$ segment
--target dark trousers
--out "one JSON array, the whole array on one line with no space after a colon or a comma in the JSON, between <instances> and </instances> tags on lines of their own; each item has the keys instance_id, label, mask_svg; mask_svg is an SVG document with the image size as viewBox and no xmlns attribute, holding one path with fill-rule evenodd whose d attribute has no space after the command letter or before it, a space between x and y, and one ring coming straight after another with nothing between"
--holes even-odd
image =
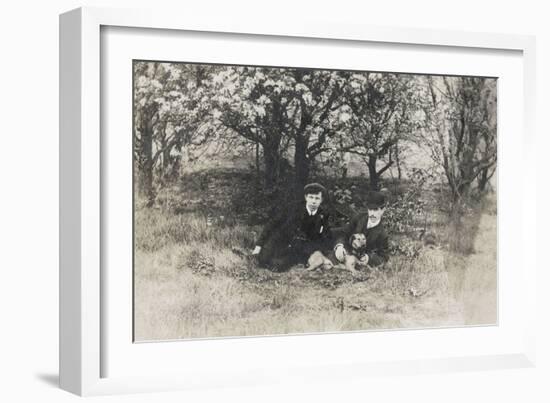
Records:
<instances>
[{"instance_id":1,"label":"dark trousers","mask_svg":"<svg viewBox=\"0 0 550 403\"><path fill-rule=\"evenodd\" d=\"M309 240L295 239L290 242L285 242L281 240L271 239L263 245L257 260L261 266L274 269L278 271L285 271L294 265L302 263L306 264L308 259L314 252L318 251L325 253L329 244L326 240Z\"/></svg>"}]
</instances>

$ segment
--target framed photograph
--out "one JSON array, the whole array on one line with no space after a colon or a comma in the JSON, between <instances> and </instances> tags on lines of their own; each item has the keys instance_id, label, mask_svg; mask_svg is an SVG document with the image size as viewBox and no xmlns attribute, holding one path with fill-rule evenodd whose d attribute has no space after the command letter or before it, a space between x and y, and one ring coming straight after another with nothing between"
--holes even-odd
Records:
<instances>
[{"instance_id":1,"label":"framed photograph","mask_svg":"<svg viewBox=\"0 0 550 403\"><path fill-rule=\"evenodd\" d=\"M60 18L60 379L63 389L82 395L246 385L307 379L328 381L353 376L525 367L534 365L535 255L528 234L535 233L534 201L527 190L535 185L519 169L532 156L535 88L534 39L527 36L386 28L304 21L282 25L240 17L226 21L147 11L85 8L64 13Z\"/></svg>"}]
</instances>

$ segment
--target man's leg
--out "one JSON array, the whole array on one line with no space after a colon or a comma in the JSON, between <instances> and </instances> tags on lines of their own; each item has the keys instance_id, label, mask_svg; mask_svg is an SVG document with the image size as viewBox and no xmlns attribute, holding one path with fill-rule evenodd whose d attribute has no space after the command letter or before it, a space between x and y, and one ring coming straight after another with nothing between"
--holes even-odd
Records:
<instances>
[{"instance_id":1,"label":"man's leg","mask_svg":"<svg viewBox=\"0 0 550 403\"><path fill-rule=\"evenodd\" d=\"M260 266L275 271L287 271L293 263L293 261L290 248L283 242L275 240L269 240L262 248L258 256L258 262Z\"/></svg>"},{"instance_id":2,"label":"man's leg","mask_svg":"<svg viewBox=\"0 0 550 403\"><path fill-rule=\"evenodd\" d=\"M268 241L263 245L259 254L258 255L258 263L260 267L268 267L271 263L273 256L275 253L275 247L274 242L270 241Z\"/></svg>"},{"instance_id":3,"label":"man's leg","mask_svg":"<svg viewBox=\"0 0 550 403\"><path fill-rule=\"evenodd\" d=\"M271 270L277 272L285 272L289 270L295 263L296 265L296 259L294 259L292 255L287 253L288 254L282 254L278 256L277 256L272 259Z\"/></svg>"},{"instance_id":4,"label":"man's leg","mask_svg":"<svg viewBox=\"0 0 550 403\"><path fill-rule=\"evenodd\" d=\"M307 270L313 270L321 266L326 265L327 268L332 266L331 262L326 258L322 251L323 249L323 243L319 241L308 241L304 242L300 245L300 249L297 254L300 256L300 260L307 265Z\"/></svg>"}]
</instances>

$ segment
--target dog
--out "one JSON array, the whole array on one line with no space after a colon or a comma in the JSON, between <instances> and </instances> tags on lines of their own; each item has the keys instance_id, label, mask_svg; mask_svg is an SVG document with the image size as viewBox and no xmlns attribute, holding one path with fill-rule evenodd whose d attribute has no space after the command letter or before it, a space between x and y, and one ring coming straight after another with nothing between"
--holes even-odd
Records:
<instances>
[{"instance_id":1,"label":"dog","mask_svg":"<svg viewBox=\"0 0 550 403\"><path fill-rule=\"evenodd\" d=\"M368 256L366 253L367 242L365 234L361 233L356 233L351 236L348 242L350 247L350 251L346 254L345 258L344 263L346 269L352 272L356 272L357 271L356 267L366 267L368 264Z\"/></svg>"}]
</instances>

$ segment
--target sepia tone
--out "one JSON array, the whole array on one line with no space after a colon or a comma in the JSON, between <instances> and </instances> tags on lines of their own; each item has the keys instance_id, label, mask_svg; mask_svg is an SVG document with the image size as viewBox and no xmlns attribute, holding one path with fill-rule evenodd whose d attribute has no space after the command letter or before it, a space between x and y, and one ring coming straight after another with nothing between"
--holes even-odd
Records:
<instances>
[{"instance_id":1,"label":"sepia tone","mask_svg":"<svg viewBox=\"0 0 550 403\"><path fill-rule=\"evenodd\" d=\"M437 327L496 324L497 320L497 78L273 67L264 67L133 61L134 284L134 341ZM282 270L260 264L255 250L273 219L304 198L304 185L314 182L324 186L321 206L330 216L330 228L343 228L366 208L373 191L384 195L385 205L382 220L388 236L388 259L353 270L339 264L309 267L306 261Z\"/></svg>"}]
</instances>

